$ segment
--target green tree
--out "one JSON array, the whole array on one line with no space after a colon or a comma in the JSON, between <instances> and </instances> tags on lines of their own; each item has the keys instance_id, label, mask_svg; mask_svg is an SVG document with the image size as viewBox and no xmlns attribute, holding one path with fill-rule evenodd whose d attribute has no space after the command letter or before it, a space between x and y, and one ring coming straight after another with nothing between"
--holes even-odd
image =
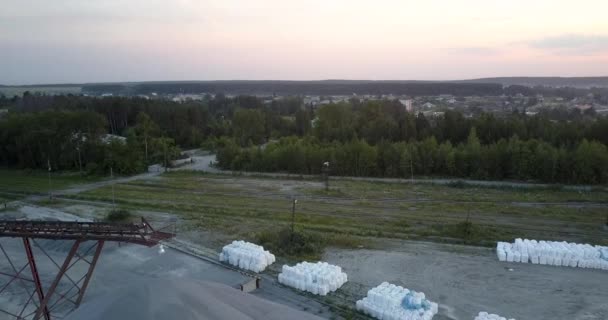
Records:
<instances>
[{"instance_id":1,"label":"green tree","mask_svg":"<svg viewBox=\"0 0 608 320\"><path fill-rule=\"evenodd\" d=\"M158 135L160 130L154 121L150 117L146 112L140 112L137 116L135 130L137 135L143 139L144 151L146 165L149 163L148 150L148 145L150 140L154 138Z\"/></svg>"},{"instance_id":2,"label":"green tree","mask_svg":"<svg viewBox=\"0 0 608 320\"><path fill-rule=\"evenodd\" d=\"M300 136L304 136L309 134L311 130L311 119L310 115L308 111L303 109L298 109L295 114L295 126L296 134Z\"/></svg>"},{"instance_id":3,"label":"green tree","mask_svg":"<svg viewBox=\"0 0 608 320\"><path fill-rule=\"evenodd\" d=\"M327 141L349 141L354 135L354 122L353 124L354 117L349 105L344 103L332 104L322 106L318 109L316 122L314 130L316 135L320 140Z\"/></svg>"},{"instance_id":4,"label":"green tree","mask_svg":"<svg viewBox=\"0 0 608 320\"><path fill-rule=\"evenodd\" d=\"M172 160L177 158L180 154L180 149L175 146L175 142L172 138L166 137L160 137L152 140L156 153L155 158L160 159L166 172L170 165Z\"/></svg>"},{"instance_id":5,"label":"green tree","mask_svg":"<svg viewBox=\"0 0 608 320\"><path fill-rule=\"evenodd\" d=\"M234 116L232 124L235 137L243 147L246 144L248 140L252 140L256 144L262 143L266 131L265 126L265 119L264 115L260 110L248 109L237 109Z\"/></svg>"}]
</instances>

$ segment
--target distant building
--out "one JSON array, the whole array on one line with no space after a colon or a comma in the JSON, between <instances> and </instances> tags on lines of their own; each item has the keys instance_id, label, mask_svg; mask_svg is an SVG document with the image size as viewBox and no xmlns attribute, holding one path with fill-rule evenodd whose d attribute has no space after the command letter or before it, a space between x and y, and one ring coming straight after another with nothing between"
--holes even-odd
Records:
<instances>
[{"instance_id":1,"label":"distant building","mask_svg":"<svg viewBox=\"0 0 608 320\"><path fill-rule=\"evenodd\" d=\"M585 104L581 105L576 105L575 108L581 111L585 111L592 108L592 106L588 104Z\"/></svg>"},{"instance_id":2,"label":"distant building","mask_svg":"<svg viewBox=\"0 0 608 320\"><path fill-rule=\"evenodd\" d=\"M538 94L537 93L536 98L539 103L543 103L544 101L544 96L542 94Z\"/></svg>"},{"instance_id":3,"label":"distant building","mask_svg":"<svg viewBox=\"0 0 608 320\"><path fill-rule=\"evenodd\" d=\"M399 101L405 108L406 112L413 112L413 100L409 99L400 99Z\"/></svg>"},{"instance_id":4,"label":"distant building","mask_svg":"<svg viewBox=\"0 0 608 320\"><path fill-rule=\"evenodd\" d=\"M427 102L423 104L422 107L426 109L431 109L435 107L435 105L429 102Z\"/></svg>"},{"instance_id":5,"label":"distant building","mask_svg":"<svg viewBox=\"0 0 608 320\"><path fill-rule=\"evenodd\" d=\"M110 144L111 142L116 141L126 144L126 137L110 134L106 134L102 136L101 135L101 139L102 143L106 144Z\"/></svg>"}]
</instances>

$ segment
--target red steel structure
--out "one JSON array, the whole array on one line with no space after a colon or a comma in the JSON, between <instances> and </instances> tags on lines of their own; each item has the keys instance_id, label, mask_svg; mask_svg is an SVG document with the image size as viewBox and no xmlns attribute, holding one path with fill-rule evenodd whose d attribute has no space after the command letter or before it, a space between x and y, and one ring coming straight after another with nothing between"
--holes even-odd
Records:
<instances>
[{"instance_id":1,"label":"red steel structure","mask_svg":"<svg viewBox=\"0 0 608 320\"><path fill-rule=\"evenodd\" d=\"M150 247L157 245L159 241L171 238L174 234L154 229L143 217L140 223L123 224L119 223L91 222L33 221L0 221L0 237L21 238L24 246L27 262L19 268L13 262L0 242L0 250L13 273L0 272L0 276L9 276L8 282L0 286L0 295L13 283L19 283L28 293L28 299L18 313L0 309L0 314L3 313L16 319L41 319L50 320L53 316L53 310L69 302L75 309L81 303L104 245L106 241L133 243ZM67 240L74 241L62 264L59 264L37 244L36 239ZM32 242L59 270L48 288L44 290L36 262L36 258L32 249ZM86 271L79 280L75 280L66 273L77 263L87 263ZM62 280L71 284L70 289L62 293L58 292L57 287ZM34 308L28 308L29 304L34 304Z\"/></svg>"}]
</instances>

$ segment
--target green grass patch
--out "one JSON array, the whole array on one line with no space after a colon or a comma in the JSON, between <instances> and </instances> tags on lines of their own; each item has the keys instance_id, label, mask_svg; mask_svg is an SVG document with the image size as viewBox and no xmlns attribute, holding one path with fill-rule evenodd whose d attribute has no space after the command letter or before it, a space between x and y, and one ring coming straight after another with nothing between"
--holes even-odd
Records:
<instances>
[{"instance_id":1,"label":"green grass patch","mask_svg":"<svg viewBox=\"0 0 608 320\"><path fill-rule=\"evenodd\" d=\"M67 188L74 185L99 181L104 178L97 176L82 176L77 172L51 172L51 183L49 184L48 172L43 170L20 170L0 169L0 191L30 194L49 193L49 187L53 190L59 190Z\"/></svg>"},{"instance_id":2,"label":"green grass patch","mask_svg":"<svg viewBox=\"0 0 608 320\"><path fill-rule=\"evenodd\" d=\"M584 205L586 201L608 202L606 192L599 190L584 192L561 190L533 190L487 189L476 187L458 188L426 184L401 184L360 181L332 181L332 188L328 194L323 187L312 187L307 181L299 185L292 180L288 183L295 188L283 188L284 183L277 179L275 187L269 178L236 177L228 175L219 176L179 171L163 174L160 178L144 179L115 185L116 202L122 208L160 210L177 214L195 228L215 231L256 241L259 232L273 226L272 232L266 236L268 241L278 246L278 232L291 224L291 199L294 191L308 195L299 197L296 212L296 224L302 232L314 234L324 246L356 247L363 237L418 239L484 245L497 240L511 240L515 237L574 241L600 239L602 226L606 220L606 207L600 204ZM112 202L111 186L106 186L68 197L79 199ZM294 245L284 249L296 255L313 256L318 253L300 252L302 246ZM572 204L567 201L580 201L582 204ZM468 215L470 224L464 224Z\"/></svg>"}]
</instances>

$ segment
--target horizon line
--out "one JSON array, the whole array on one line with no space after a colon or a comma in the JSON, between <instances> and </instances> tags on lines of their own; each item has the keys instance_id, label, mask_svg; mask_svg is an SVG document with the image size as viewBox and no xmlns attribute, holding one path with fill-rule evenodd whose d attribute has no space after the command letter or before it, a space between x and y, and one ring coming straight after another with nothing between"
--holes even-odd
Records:
<instances>
[{"instance_id":1,"label":"horizon line","mask_svg":"<svg viewBox=\"0 0 608 320\"><path fill-rule=\"evenodd\" d=\"M506 79L521 78L538 79L542 78L565 79L585 79L583 78L593 79L606 78L608 81L608 75L603 76L498 76L474 78L456 79L432 80L400 79L337 79L339 78L304 80L276 79L236 79L180 80L153 80L131 81L113 81L91 82L64 82L50 83L8 84L0 84L0 87L18 87L41 86L77 86L88 85L111 84L129 84L152 83L175 82L314 82L337 81L366 82L447 82L474 81L490 79Z\"/></svg>"}]
</instances>

